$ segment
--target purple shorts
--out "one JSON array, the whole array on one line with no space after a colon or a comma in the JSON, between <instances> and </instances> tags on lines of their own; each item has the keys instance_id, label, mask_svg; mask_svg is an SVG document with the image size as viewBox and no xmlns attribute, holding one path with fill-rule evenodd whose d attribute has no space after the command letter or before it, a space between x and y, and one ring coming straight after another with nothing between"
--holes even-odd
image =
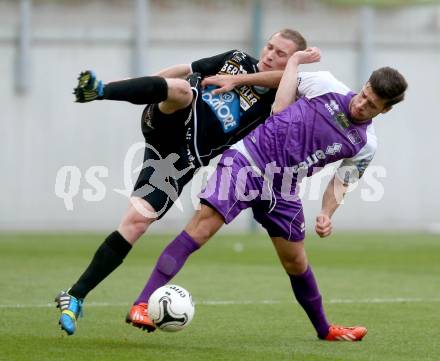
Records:
<instances>
[{"instance_id":1,"label":"purple shorts","mask_svg":"<svg viewBox=\"0 0 440 361\"><path fill-rule=\"evenodd\" d=\"M302 241L305 236L305 224L301 200L287 200L281 197L281 192L265 183L260 171L251 165L244 155L232 148L223 153L215 172L209 179L206 187L199 196L202 204L209 205L222 215L226 224L230 223L243 209L252 208L255 220L261 224L267 231L270 237L280 237L292 241Z\"/></svg>"}]
</instances>

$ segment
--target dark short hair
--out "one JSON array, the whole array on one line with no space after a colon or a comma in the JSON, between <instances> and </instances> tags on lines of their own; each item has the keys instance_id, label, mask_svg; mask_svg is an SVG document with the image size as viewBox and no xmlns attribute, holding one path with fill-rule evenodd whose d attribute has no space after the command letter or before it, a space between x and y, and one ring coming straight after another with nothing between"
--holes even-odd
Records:
<instances>
[{"instance_id":1,"label":"dark short hair","mask_svg":"<svg viewBox=\"0 0 440 361\"><path fill-rule=\"evenodd\" d=\"M283 38L288 39L295 43L297 47L296 51L301 51L306 49L307 47L307 43L304 37L298 31L287 28L278 31L271 36L271 39L275 34L280 34Z\"/></svg>"},{"instance_id":2,"label":"dark short hair","mask_svg":"<svg viewBox=\"0 0 440 361\"><path fill-rule=\"evenodd\" d=\"M371 75L368 81L374 93L378 96L385 101L385 106L390 107L400 102L404 99L405 91L408 85L404 77L397 70L390 67L383 67L374 71Z\"/></svg>"}]
</instances>

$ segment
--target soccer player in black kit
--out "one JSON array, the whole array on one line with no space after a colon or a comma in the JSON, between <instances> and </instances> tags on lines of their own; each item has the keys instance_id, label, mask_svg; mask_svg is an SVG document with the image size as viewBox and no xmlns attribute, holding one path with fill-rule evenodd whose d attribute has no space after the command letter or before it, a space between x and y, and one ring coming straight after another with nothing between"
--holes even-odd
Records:
<instances>
[{"instance_id":1,"label":"soccer player in black kit","mask_svg":"<svg viewBox=\"0 0 440 361\"><path fill-rule=\"evenodd\" d=\"M106 84L97 80L93 72L87 71L80 74L78 86L74 90L76 101L81 103L96 100L117 100L146 105L142 115L142 131L146 142L143 167L136 182L129 206L116 230L110 234L98 248L87 268L70 289L61 292L55 300L61 312L59 323L68 336L75 333L86 295L121 264L133 245L156 219L160 219L176 201L183 188L192 178L195 172L258 126L269 116L279 82L288 59L292 56L301 64L316 62L320 59L319 49L307 47L305 39L296 30L284 29L272 35L265 46L259 60L241 51L233 50L211 57L198 60L188 65L178 65L162 70L156 75L113 82ZM155 330L147 316L147 306L135 303L126 317L127 322L142 329ZM181 242L182 252L199 245Z\"/></svg>"}]
</instances>

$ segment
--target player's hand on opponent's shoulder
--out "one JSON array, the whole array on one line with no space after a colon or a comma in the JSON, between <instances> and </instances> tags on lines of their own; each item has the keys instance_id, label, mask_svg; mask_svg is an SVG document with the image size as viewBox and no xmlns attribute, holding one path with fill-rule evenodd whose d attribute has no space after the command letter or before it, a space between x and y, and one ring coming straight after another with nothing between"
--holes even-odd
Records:
<instances>
[{"instance_id":1,"label":"player's hand on opponent's shoulder","mask_svg":"<svg viewBox=\"0 0 440 361\"><path fill-rule=\"evenodd\" d=\"M227 92L232 90L237 85L236 81L237 79L236 77L235 79L233 75L213 75L215 76L210 76L203 79L201 83L202 87L204 88L210 85L214 85L218 87L211 92L214 94L219 94Z\"/></svg>"},{"instance_id":2,"label":"player's hand on opponent's shoulder","mask_svg":"<svg viewBox=\"0 0 440 361\"><path fill-rule=\"evenodd\" d=\"M332 224L331 219L328 215L321 213L316 217L315 231L321 238L326 237L330 235L332 231Z\"/></svg>"},{"instance_id":3,"label":"player's hand on opponent's shoulder","mask_svg":"<svg viewBox=\"0 0 440 361\"><path fill-rule=\"evenodd\" d=\"M302 51L298 51L293 54L290 59L297 62L297 64L306 64L318 62L321 60L321 51L319 48L315 47L310 47Z\"/></svg>"}]
</instances>

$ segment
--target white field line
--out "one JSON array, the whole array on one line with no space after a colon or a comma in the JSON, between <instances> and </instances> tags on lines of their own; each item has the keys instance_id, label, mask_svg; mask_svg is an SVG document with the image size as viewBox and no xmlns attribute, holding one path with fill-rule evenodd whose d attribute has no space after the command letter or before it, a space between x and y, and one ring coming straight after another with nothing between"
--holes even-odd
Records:
<instances>
[{"instance_id":1,"label":"white field line","mask_svg":"<svg viewBox=\"0 0 440 361\"><path fill-rule=\"evenodd\" d=\"M326 304L371 304L404 303L436 303L440 302L440 298L372 298L370 299L334 299L323 302ZM194 302L198 305L251 305L274 304L278 304L294 302L294 298L292 301L266 300L254 300L250 301L242 300L209 300ZM29 304L0 304L0 309L41 308L50 308L54 307L55 303ZM85 304L86 307L109 307L130 306L130 303L114 302L116 303L98 302L90 302Z\"/></svg>"}]
</instances>

